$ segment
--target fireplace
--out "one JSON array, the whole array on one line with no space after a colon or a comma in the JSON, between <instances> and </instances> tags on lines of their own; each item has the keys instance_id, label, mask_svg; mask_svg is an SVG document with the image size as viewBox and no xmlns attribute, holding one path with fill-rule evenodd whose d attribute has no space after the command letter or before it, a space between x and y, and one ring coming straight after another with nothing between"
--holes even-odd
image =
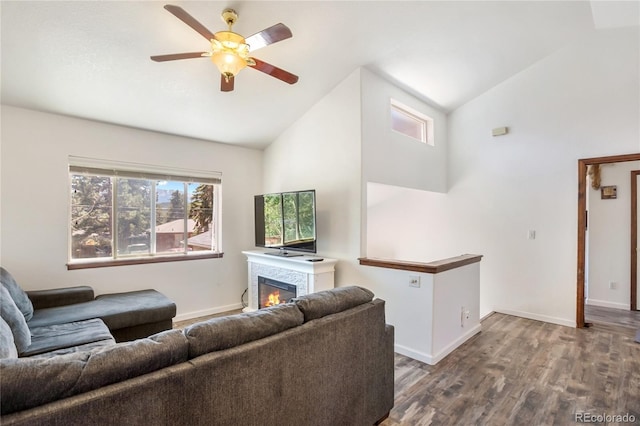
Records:
<instances>
[{"instance_id":1,"label":"fireplace","mask_svg":"<svg viewBox=\"0 0 640 426\"><path fill-rule=\"evenodd\" d=\"M297 296L297 289L296 285L286 283L262 276L258 276L258 293L259 309L260 309L278 304L287 302L291 299Z\"/></svg>"},{"instance_id":2,"label":"fireplace","mask_svg":"<svg viewBox=\"0 0 640 426\"><path fill-rule=\"evenodd\" d=\"M294 286L295 290L287 287L291 294L283 296L283 290L278 287L280 301L287 301L292 297L298 297L327 289L334 288L334 267L338 260L325 258L321 261L309 261L313 256L284 257L267 255L262 249L253 251L242 251L247 256L248 266L247 305L242 311L247 312L255 311L263 306L258 296L261 297L258 282L259 278L263 283L267 279Z\"/></svg>"}]
</instances>

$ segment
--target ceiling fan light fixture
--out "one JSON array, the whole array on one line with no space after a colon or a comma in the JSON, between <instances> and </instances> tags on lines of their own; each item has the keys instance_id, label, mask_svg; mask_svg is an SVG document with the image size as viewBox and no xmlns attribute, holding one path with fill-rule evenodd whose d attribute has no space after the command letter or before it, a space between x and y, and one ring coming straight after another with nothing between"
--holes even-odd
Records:
<instances>
[{"instance_id":1,"label":"ceiling fan light fixture","mask_svg":"<svg viewBox=\"0 0 640 426\"><path fill-rule=\"evenodd\" d=\"M247 62L242 58L230 52L219 51L212 53L211 58L212 61L216 66L220 72L222 74L228 79L238 74L241 70L247 66Z\"/></svg>"},{"instance_id":2,"label":"ceiling fan light fixture","mask_svg":"<svg viewBox=\"0 0 640 426\"><path fill-rule=\"evenodd\" d=\"M298 80L298 76L248 55L257 49L292 37L291 30L282 23L276 24L246 38L232 31L232 27L237 20L238 14L232 9L225 9L222 13L222 19L228 26L228 30L213 33L182 8L174 5L164 5L165 9L189 26L210 42L211 49L204 52L189 52L174 54L150 56L152 61L161 62L204 57L210 57L222 75L220 91L229 92L234 90L234 77L247 66L271 76L289 84L295 84Z\"/></svg>"},{"instance_id":3,"label":"ceiling fan light fixture","mask_svg":"<svg viewBox=\"0 0 640 426\"><path fill-rule=\"evenodd\" d=\"M253 61L249 57L249 45L245 43L245 39L239 34L229 31L220 31L214 35L214 39L211 40L212 51L211 52L211 61L215 64L222 75L228 80L238 74L244 68L248 65L251 65Z\"/></svg>"}]
</instances>

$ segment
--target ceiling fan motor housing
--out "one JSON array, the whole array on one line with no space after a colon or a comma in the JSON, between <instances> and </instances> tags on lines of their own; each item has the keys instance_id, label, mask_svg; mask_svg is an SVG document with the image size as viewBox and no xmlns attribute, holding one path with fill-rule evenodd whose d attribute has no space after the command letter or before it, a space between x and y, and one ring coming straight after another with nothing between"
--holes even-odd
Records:
<instances>
[{"instance_id":1,"label":"ceiling fan motor housing","mask_svg":"<svg viewBox=\"0 0 640 426\"><path fill-rule=\"evenodd\" d=\"M232 9L228 8L224 9L221 15L223 21L229 26L229 30L231 31L231 26L235 24L238 18L238 15L236 11Z\"/></svg>"}]
</instances>

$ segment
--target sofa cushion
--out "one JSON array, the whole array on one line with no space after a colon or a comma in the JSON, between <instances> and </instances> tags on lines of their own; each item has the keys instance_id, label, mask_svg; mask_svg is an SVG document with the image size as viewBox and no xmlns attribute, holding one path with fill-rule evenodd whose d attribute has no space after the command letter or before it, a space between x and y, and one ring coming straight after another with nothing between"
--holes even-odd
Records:
<instances>
[{"instance_id":1,"label":"sofa cushion","mask_svg":"<svg viewBox=\"0 0 640 426\"><path fill-rule=\"evenodd\" d=\"M0 281L5 288L6 288L13 299L16 305L24 316L26 321L30 320L33 314L34 310L33 306L27 294L17 283L10 273L4 268L0 267Z\"/></svg>"},{"instance_id":2,"label":"sofa cushion","mask_svg":"<svg viewBox=\"0 0 640 426\"><path fill-rule=\"evenodd\" d=\"M99 295L95 300L78 304L36 310L32 318L29 322L30 327L54 324L58 324L89 319L100 317L111 331L137 325L157 322L173 318L176 312L176 304L162 294L154 290L141 290L131 292Z\"/></svg>"},{"instance_id":3,"label":"sofa cushion","mask_svg":"<svg viewBox=\"0 0 640 426\"><path fill-rule=\"evenodd\" d=\"M17 358L18 356L17 348L16 348L12 331L8 324L0 316L0 359L13 358Z\"/></svg>"},{"instance_id":4,"label":"sofa cushion","mask_svg":"<svg viewBox=\"0 0 640 426\"><path fill-rule=\"evenodd\" d=\"M303 315L295 305L287 303L251 312L228 316L219 317L193 324L183 331L189 341L189 356L193 358L211 352L231 348L252 341L267 337L303 324Z\"/></svg>"},{"instance_id":5,"label":"sofa cushion","mask_svg":"<svg viewBox=\"0 0 640 426\"><path fill-rule=\"evenodd\" d=\"M336 288L307 295L292 299L292 302L297 305L304 315L304 321L306 322L349 309L356 306L369 302L373 299L374 295L370 290L361 287L353 286Z\"/></svg>"},{"instance_id":6,"label":"sofa cushion","mask_svg":"<svg viewBox=\"0 0 640 426\"><path fill-rule=\"evenodd\" d=\"M102 320L95 318L89 320L79 321L62 324L56 324L45 326L31 328L32 337L32 341L30 346L19 353L24 357L76 346L104 340L115 342L108 329Z\"/></svg>"},{"instance_id":7,"label":"sofa cushion","mask_svg":"<svg viewBox=\"0 0 640 426\"><path fill-rule=\"evenodd\" d=\"M188 346L187 340L179 330L169 330L141 340L116 344L112 346L48 358L37 357L0 360L0 404L2 415L23 410L75 395L138 376L187 360Z\"/></svg>"},{"instance_id":8,"label":"sofa cushion","mask_svg":"<svg viewBox=\"0 0 640 426\"><path fill-rule=\"evenodd\" d=\"M0 395L0 410L3 415L33 407L73 395L71 391L79 379L89 352L61 356L49 359L26 358L8 359L0 360L0 387L2 391Z\"/></svg>"},{"instance_id":9,"label":"sofa cushion","mask_svg":"<svg viewBox=\"0 0 640 426\"><path fill-rule=\"evenodd\" d=\"M19 353L27 349L31 342L31 335L24 316L15 304L13 299L6 288L0 284L0 315L9 326L13 335L15 345Z\"/></svg>"},{"instance_id":10,"label":"sofa cushion","mask_svg":"<svg viewBox=\"0 0 640 426\"><path fill-rule=\"evenodd\" d=\"M55 350L34 355L30 356L30 358L50 358L62 355L73 354L71 353L88 352L94 350L100 349L105 347L112 346L116 345L116 340L112 338L113 339L103 340L97 341L70 347Z\"/></svg>"},{"instance_id":11,"label":"sofa cushion","mask_svg":"<svg viewBox=\"0 0 640 426\"><path fill-rule=\"evenodd\" d=\"M152 372L188 360L188 344L187 340L180 330L168 330L143 339L121 343L92 351L74 388L74 393L84 392Z\"/></svg>"}]
</instances>

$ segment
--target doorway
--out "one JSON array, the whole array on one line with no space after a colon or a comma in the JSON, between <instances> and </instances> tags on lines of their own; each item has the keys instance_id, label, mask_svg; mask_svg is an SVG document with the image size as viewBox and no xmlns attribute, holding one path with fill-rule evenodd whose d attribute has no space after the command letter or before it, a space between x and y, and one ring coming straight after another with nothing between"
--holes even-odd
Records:
<instances>
[{"instance_id":1,"label":"doorway","mask_svg":"<svg viewBox=\"0 0 640 426\"><path fill-rule=\"evenodd\" d=\"M640 160L640 153L630 154L582 159L578 159L578 204L577 261L577 288L576 311L576 327L581 328L585 327L585 283L586 241L587 211L586 199L587 175L588 166ZM632 269L635 264L633 254L632 255ZM632 234L632 244L636 243L635 242ZM635 245L632 250L635 252ZM636 216L632 215L632 220ZM634 275L632 272L632 281Z\"/></svg>"}]
</instances>

